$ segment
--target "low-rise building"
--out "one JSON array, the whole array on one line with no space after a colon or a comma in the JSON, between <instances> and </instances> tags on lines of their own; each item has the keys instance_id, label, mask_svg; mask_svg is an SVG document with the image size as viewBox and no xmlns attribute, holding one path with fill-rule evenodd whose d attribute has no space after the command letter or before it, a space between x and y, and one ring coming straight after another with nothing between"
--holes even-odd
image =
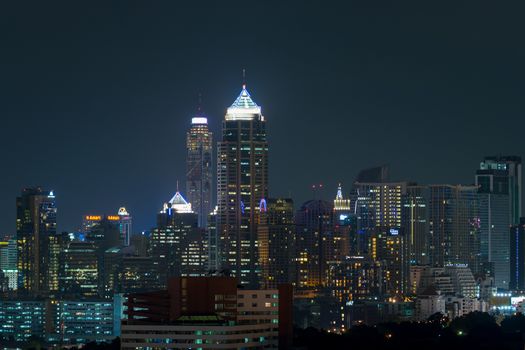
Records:
<instances>
[{"instance_id":1,"label":"low-rise building","mask_svg":"<svg viewBox=\"0 0 525 350\"><path fill-rule=\"evenodd\" d=\"M237 279L232 277L215 276L213 277L179 277L170 279L167 290L145 293L130 294L126 303L127 318L122 321L121 332L121 349L182 349L195 348L218 349L285 349L291 344L292 328L292 285L281 285L278 289L268 290L246 290L237 288Z\"/></svg>"}]
</instances>

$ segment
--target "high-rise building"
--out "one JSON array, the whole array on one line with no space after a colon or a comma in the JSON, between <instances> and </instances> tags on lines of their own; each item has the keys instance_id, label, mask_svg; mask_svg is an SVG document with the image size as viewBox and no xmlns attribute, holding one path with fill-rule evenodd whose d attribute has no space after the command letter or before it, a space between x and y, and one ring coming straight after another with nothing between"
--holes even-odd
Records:
<instances>
[{"instance_id":1,"label":"high-rise building","mask_svg":"<svg viewBox=\"0 0 525 350\"><path fill-rule=\"evenodd\" d=\"M371 258L362 256L348 256L342 260L329 262L329 273L328 286L333 296L342 303L349 301L353 302L359 300L370 300L383 294L382 287L383 287L382 278L381 263L377 261L373 261Z\"/></svg>"},{"instance_id":2,"label":"high-rise building","mask_svg":"<svg viewBox=\"0 0 525 350\"><path fill-rule=\"evenodd\" d=\"M476 183L484 192L493 191L497 193L501 193L508 192L509 198L509 205L510 209L509 213L511 225L515 225L519 224L522 213L522 170L521 157L517 156L492 156L485 157L484 161L480 163L480 168L475 174L480 177ZM508 190L503 189L507 186Z\"/></svg>"},{"instance_id":3,"label":"high-rise building","mask_svg":"<svg viewBox=\"0 0 525 350\"><path fill-rule=\"evenodd\" d=\"M321 200L311 200L304 203L296 213L295 219L296 229L297 288L301 289L317 289L326 285L328 276L328 262L336 259L329 250L333 238L334 216L333 204L329 202Z\"/></svg>"},{"instance_id":4,"label":"high-rise building","mask_svg":"<svg viewBox=\"0 0 525 350\"><path fill-rule=\"evenodd\" d=\"M402 201L402 226L406 242L407 257L411 265L419 265L428 263L428 254L427 250L428 242L428 221L427 217L428 213L427 209L428 187L409 184L406 188L406 192L403 196Z\"/></svg>"},{"instance_id":5,"label":"high-rise building","mask_svg":"<svg viewBox=\"0 0 525 350\"><path fill-rule=\"evenodd\" d=\"M360 251L371 256L374 261L380 261L384 275L384 285L383 290L386 295L394 296L406 293L408 286L409 261L408 256L408 248L410 241L406 235L403 216L403 208L404 200L407 196L408 182L388 182L366 183L355 182L354 187L356 198L355 211L357 216L358 234L361 238L361 243L364 247Z\"/></svg>"},{"instance_id":6,"label":"high-rise building","mask_svg":"<svg viewBox=\"0 0 525 350\"><path fill-rule=\"evenodd\" d=\"M252 99L244 84L240 94L228 109L222 124L222 139L218 144L217 177L218 229L222 267L230 270L232 275L237 276L241 284L257 287L260 273L258 265L257 227L261 200L268 197L268 144L266 138L266 122L261 112L261 108Z\"/></svg>"},{"instance_id":7,"label":"high-rise building","mask_svg":"<svg viewBox=\"0 0 525 350\"><path fill-rule=\"evenodd\" d=\"M509 175L506 169L491 168L489 163L482 162L479 170L476 171L476 186L478 186L479 211L480 225L480 256L484 271L494 277L494 281L497 288L508 289L510 276L510 244L509 229L511 217L509 186Z\"/></svg>"},{"instance_id":8,"label":"high-rise building","mask_svg":"<svg viewBox=\"0 0 525 350\"><path fill-rule=\"evenodd\" d=\"M525 218L521 218L520 224L511 226L510 231L510 270L509 289L514 290L525 290Z\"/></svg>"},{"instance_id":9,"label":"high-rise building","mask_svg":"<svg viewBox=\"0 0 525 350\"><path fill-rule=\"evenodd\" d=\"M129 246L132 233L132 216L128 212L125 207L120 207L116 215L85 215L83 218L81 230L81 235L85 236L92 235L91 230L102 222L108 222L115 226L119 233L119 242L114 242L114 245L119 244Z\"/></svg>"},{"instance_id":10,"label":"high-rise building","mask_svg":"<svg viewBox=\"0 0 525 350\"><path fill-rule=\"evenodd\" d=\"M260 215L260 222L258 228L258 233L259 255L261 267L261 284L263 288L275 288L280 284L295 282L295 228L293 220L294 213L293 200L289 198L270 198L261 202Z\"/></svg>"},{"instance_id":11,"label":"high-rise building","mask_svg":"<svg viewBox=\"0 0 525 350\"><path fill-rule=\"evenodd\" d=\"M12 238L4 241L0 241L0 270L13 270L17 268L17 243L16 239Z\"/></svg>"},{"instance_id":12,"label":"high-rise building","mask_svg":"<svg viewBox=\"0 0 525 350\"><path fill-rule=\"evenodd\" d=\"M130 241L132 233L132 217L128 212L125 207L120 207L118 211L117 215L119 219L119 224L120 238L123 244L123 245L128 246L130 245Z\"/></svg>"},{"instance_id":13,"label":"high-rise building","mask_svg":"<svg viewBox=\"0 0 525 350\"><path fill-rule=\"evenodd\" d=\"M129 293L149 291L164 288L167 280L167 270L164 262L151 256L138 256L134 254L135 250L130 247L116 247L106 250L104 258L104 266L105 275L104 286L105 297L110 297L117 293Z\"/></svg>"},{"instance_id":14,"label":"high-rise building","mask_svg":"<svg viewBox=\"0 0 525 350\"><path fill-rule=\"evenodd\" d=\"M208 272L217 272L221 268L220 253L220 241L217 228L217 215L218 209L216 206L214 209L208 216L206 232L208 248Z\"/></svg>"},{"instance_id":15,"label":"high-rise building","mask_svg":"<svg viewBox=\"0 0 525 350\"><path fill-rule=\"evenodd\" d=\"M17 198L16 204L17 208L17 234L19 285L21 289L34 293L44 293L58 291L59 287L59 261L61 246L61 236L56 233L56 218L57 208L53 191L47 191L40 188L28 188L23 190L21 196Z\"/></svg>"},{"instance_id":16,"label":"high-rise building","mask_svg":"<svg viewBox=\"0 0 525 350\"><path fill-rule=\"evenodd\" d=\"M334 260L342 260L353 251L357 243L355 239L355 216L351 207L351 200L347 198L344 198L341 184L339 184L336 195L336 197L333 202L334 212L334 221L333 248L332 246Z\"/></svg>"},{"instance_id":17,"label":"high-rise building","mask_svg":"<svg viewBox=\"0 0 525 350\"><path fill-rule=\"evenodd\" d=\"M178 190L171 200L166 204L157 216L157 226L151 230L151 251L154 258L158 259L168 272L168 276L197 276L205 274L207 270L207 260L208 254L207 241L205 235L205 230L198 227L197 218L197 214L192 211L192 205L186 201Z\"/></svg>"},{"instance_id":18,"label":"high-rise building","mask_svg":"<svg viewBox=\"0 0 525 350\"><path fill-rule=\"evenodd\" d=\"M192 203L193 209L198 216L198 226L202 228L207 228L207 217L210 213L212 209L212 182L213 178L212 171L213 143L212 133L208 128L207 118L203 116L200 110L192 120L191 128L187 131L186 140L187 155L186 164L186 192L190 203Z\"/></svg>"},{"instance_id":19,"label":"high-rise building","mask_svg":"<svg viewBox=\"0 0 525 350\"><path fill-rule=\"evenodd\" d=\"M9 238L4 241L0 241L0 269L7 280L7 286L9 290L16 290L18 287L18 281L17 258L17 240L13 238Z\"/></svg>"},{"instance_id":20,"label":"high-rise building","mask_svg":"<svg viewBox=\"0 0 525 350\"><path fill-rule=\"evenodd\" d=\"M74 241L67 244L62 253L62 270L61 277L62 281L61 285L64 292L89 297L98 296L99 290L99 274L97 247L95 243L91 242L86 242Z\"/></svg>"},{"instance_id":21,"label":"high-rise building","mask_svg":"<svg viewBox=\"0 0 525 350\"><path fill-rule=\"evenodd\" d=\"M447 185L430 185L429 209L429 264L442 267L451 264L467 264L475 275L481 271L479 235L480 225L477 186Z\"/></svg>"}]
</instances>

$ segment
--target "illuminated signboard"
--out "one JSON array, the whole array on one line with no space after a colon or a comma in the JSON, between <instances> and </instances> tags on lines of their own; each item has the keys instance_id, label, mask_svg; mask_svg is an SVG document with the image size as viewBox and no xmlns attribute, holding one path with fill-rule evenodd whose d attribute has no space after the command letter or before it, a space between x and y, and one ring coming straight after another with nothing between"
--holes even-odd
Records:
<instances>
[{"instance_id":1,"label":"illuminated signboard","mask_svg":"<svg viewBox=\"0 0 525 350\"><path fill-rule=\"evenodd\" d=\"M391 228L390 230L390 234L393 235L397 235L399 234L399 230L397 229Z\"/></svg>"},{"instance_id":2,"label":"illuminated signboard","mask_svg":"<svg viewBox=\"0 0 525 350\"><path fill-rule=\"evenodd\" d=\"M117 215L111 215L107 216L107 219L111 221L116 221L120 220L120 217Z\"/></svg>"},{"instance_id":3,"label":"illuminated signboard","mask_svg":"<svg viewBox=\"0 0 525 350\"><path fill-rule=\"evenodd\" d=\"M94 221L100 221L102 219L100 215L88 215L84 218L87 220Z\"/></svg>"}]
</instances>

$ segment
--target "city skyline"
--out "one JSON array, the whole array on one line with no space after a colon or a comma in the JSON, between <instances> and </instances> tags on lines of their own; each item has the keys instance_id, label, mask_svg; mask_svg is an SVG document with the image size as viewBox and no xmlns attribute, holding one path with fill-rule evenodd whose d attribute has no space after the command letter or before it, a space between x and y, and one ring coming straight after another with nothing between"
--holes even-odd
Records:
<instances>
[{"instance_id":1,"label":"city skyline","mask_svg":"<svg viewBox=\"0 0 525 350\"><path fill-rule=\"evenodd\" d=\"M341 348L416 349L424 345L432 349L525 348L525 225L523 180L525 48L522 44L524 5L475 2L334 2L276 1L252 2L232 0L191 2L7 3L0 6L0 101L0 348L148 350L153 349L337 349Z\"/></svg>"},{"instance_id":2,"label":"city skyline","mask_svg":"<svg viewBox=\"0 0 525 350\"><path fill-rule=\"evenodd\" d=\"M213 133L220 136L220 120L242 82L242 68L246 69L248 87L269 116L271 196L293 197L296 207L313 196L309 186L314 183L325 183L324 199L330 199L339 181L348 189L361 169L389 162L394 179L431 183L474 184L473 173L485 155L506 154L524 155L520 134L524 124L520 88L525 73L520 61L524 54L512 16L523 11L508 11L480 4L473 8L458 5L452 10L430 5L369 7L365 4L349 4L330 7L279 5L279 11L255 4L247 10L274 24L271 28L255 26L249 18L233 18L235 4L203 8L192 5L121 9L130 20L126 22L103 6L78 13L69 5L62 8L40 5L27 9L11 3L3 14L18 13L22 25L14 25L12 16L3 21L13 29L2 41L5 54L0 60L3 127L0 132L3 166L0 205L0 233L14 234L14 199L24 187L37 185L57 191L58 231L75 229L85 213L112 213L123 205L133 214L136 232L153 227L157 205L174 192L177 179L184 184L185 134L198 103L199 92ZM494 131L495 121L512 126L502 131ZM95 15L100 26L96 31L88 30ZM42 144L51 157L32 150ZM200 19L200 26L193 26L192 15ZM170 157L169 167L158 159ZM181 26L195 31L180 31ZM307 31L312 22L315 30Z\"/></svg>"}]
</instances>

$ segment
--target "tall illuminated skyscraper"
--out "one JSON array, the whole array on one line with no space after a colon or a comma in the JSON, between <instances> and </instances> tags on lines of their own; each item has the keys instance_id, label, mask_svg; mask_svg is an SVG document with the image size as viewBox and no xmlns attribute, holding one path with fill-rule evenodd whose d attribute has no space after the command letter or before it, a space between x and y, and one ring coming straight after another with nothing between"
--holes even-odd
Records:
<instances>
[{"instance_id":1,"label":"tall illuminated skyscraper","mask_svg":"<svg viewBox=\"0 0 525 350\"><path fill-rule=\"evenodd\" d=\"M198 114L192 120L191 128L188 130L186 140L187 151L186 170L186 192L190 203L192 203L193 209L198 216L198 226L205 229L207 222L207 217L212 210L212 156L213 152L212 133L208 128L207 118L202 115L199 108Z\"/></svg>"},{"instance_id":2,"label":"tall illuminated skyscraper","mask_svg":"<svg viewBox=\"0 0 525 350\"><path fill-rule=\"evenodd\" d=\"M46 293L59 290L59 261L61 246L61 238L56 231L56 220L57 208L53 191L47 191L40 188L27 188L22 191L21 197L17 197L16 205L17 209L17 221L16 225L17 235L19 283L21 289L34 293Z\"/></svg>"},{"instance_id":3,"label":"tall illuminated skyscraper","mask_svg":"<svg viewBox=\"0 0 525 350\"><path fill-rule=\"evenodd\" d=\"M238 277L241 283L254 286L258 285L259 272L258 261L257 224L262 200L266 198L268 193L268 144L266 138L266 122L261 112L261 108L252 99L244 84L240 94L228 109L222 124L222 139L218 144L217 179L218 220L219 240L222 267L230 270L233 275Z\"/></svg>"}]
</instances>

